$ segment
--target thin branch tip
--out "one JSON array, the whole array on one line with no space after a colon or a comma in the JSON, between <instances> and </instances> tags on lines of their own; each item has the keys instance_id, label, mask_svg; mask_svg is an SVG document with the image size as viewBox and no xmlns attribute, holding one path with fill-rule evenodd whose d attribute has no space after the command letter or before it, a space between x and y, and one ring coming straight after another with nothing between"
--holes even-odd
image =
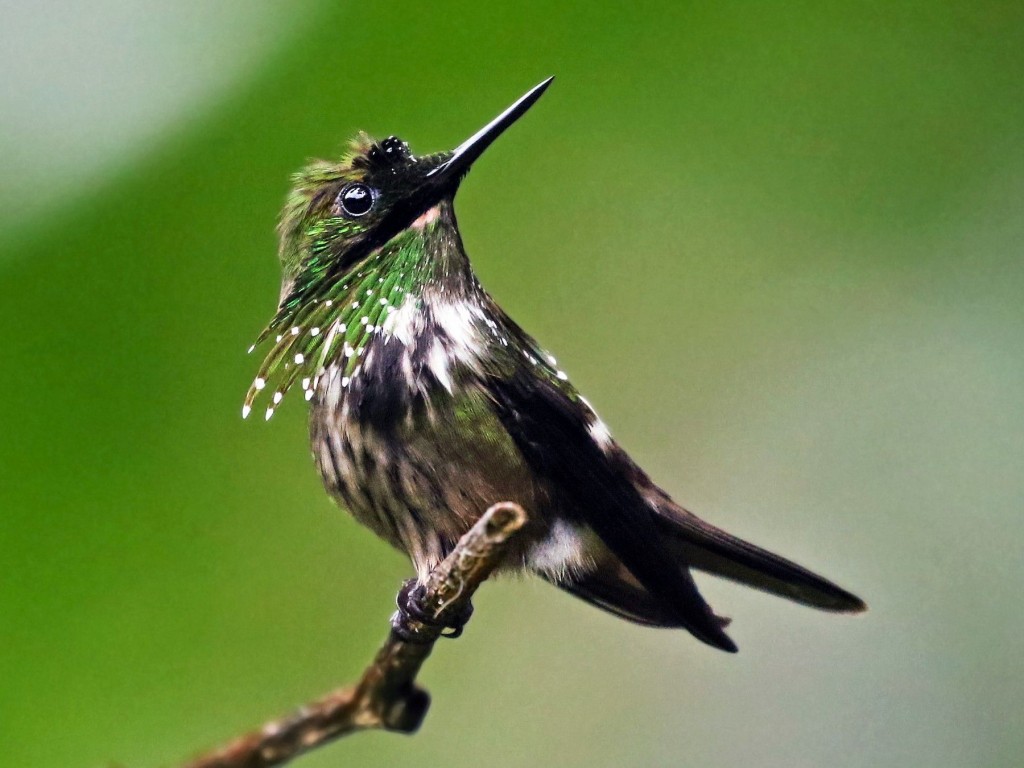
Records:
<instances>
[{"instance_id":1,"label":"thin branch tip","mask_svg":"<svg viewBox=\"0 0 1024 768\"><path fill-rule=\"evenodd\" d=\"M489 537L498 540L504 540L515 533L526 524L527 517L525 511L521 506L513 502L500 502L490 507L482 518L485 523Z\"/></svg>"}]
</instances>

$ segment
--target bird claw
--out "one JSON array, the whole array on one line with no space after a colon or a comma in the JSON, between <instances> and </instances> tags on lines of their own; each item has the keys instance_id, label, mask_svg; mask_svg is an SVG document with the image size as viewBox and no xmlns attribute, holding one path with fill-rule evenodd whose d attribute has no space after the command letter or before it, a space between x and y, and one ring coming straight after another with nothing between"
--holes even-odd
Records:
<instances>
[{"instance_id":1,"label":"bird claw","mask_svg":"<svg viewBox=\"0 0 1024 768\"><path fill-rule=\"evenodd\" d=\"M440 620L423 605L424 587L415 579L409 579L403 583L396 600L398 610L392 618L392 627L395 633L406 642L431 642L433 638L426 638L413 627L408 624L410 620L429 627L441 629L440 636L448 638L456 638L461 636L473 612L473 607L471 603L457 615Z\"/></svg>"},{"instance_id":2,"label":"bird claw","mask_svg":"<svg viewBox=\"0 0 1024 768\"><path fill-rule=\"evenodd\" d=\"M468 603L464 609L456 616L446 622L446 629L441 632L442 636L446 638L452 639L460 637L463 633L465 626L472 616L474 609L472 603Z\"/></svg>"}]
</instances>

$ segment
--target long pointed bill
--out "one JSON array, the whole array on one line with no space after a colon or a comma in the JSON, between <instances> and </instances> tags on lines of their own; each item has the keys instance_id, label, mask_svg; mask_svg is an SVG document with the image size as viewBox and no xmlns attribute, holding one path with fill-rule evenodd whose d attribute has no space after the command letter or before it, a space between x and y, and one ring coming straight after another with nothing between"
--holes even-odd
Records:
<instances>
[{"instance_id":1,"label":"long pointed bill","mask_svg":"<svg viewBox=\"0 0 1024 768\"><path fill-rule=\"evenodd\" d=\"M538 100L554 79L553 75L541 82L526 93L497 117L456 148L447 160L429 172L426 177L429 182L441 186L461 178L473 163L490 145L499 136L516 121Z\"/></svg>"}]
</instances>

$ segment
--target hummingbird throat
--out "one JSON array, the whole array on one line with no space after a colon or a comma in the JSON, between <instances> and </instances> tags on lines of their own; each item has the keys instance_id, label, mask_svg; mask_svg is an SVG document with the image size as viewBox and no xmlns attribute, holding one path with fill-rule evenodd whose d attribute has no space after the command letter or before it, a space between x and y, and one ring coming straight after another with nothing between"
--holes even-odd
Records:
<instances>
[{"instance_id":1,"label":"hummingbird throat","mask_svg":"<svg viewBox=\"0 0 1024 768\"><path fill-rule=\"evenodd\" d=\"M418 216L409 226L338 277L331 272L329 261L321 262L316 255L307 256L302 274L270 323L249 351L269 340L273 342L245 398L242 414L246 418L263 392L270 394L264 417L269 420L288 391L298 380L307 400L312 399L325 373L330 372L333 388L347 389L373 363L372 348L375 343L402 345L410 350L400 368L410 387L419 386L411 361L413 351L429 333L428 322L443 329L447 344L432 343L419 351L435 381L451 390L451 358L472 365L480 353L479 325L490 326L482 306L482 289L471 272L456 229L450 201L443 201Z\"/></svg>"}]
</instances>

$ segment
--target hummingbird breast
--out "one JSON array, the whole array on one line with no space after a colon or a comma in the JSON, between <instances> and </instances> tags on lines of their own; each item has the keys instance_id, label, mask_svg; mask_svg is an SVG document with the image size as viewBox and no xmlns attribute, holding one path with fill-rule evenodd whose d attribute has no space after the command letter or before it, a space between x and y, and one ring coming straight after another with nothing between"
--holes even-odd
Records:
<instances>
[{"instance_id":1,"label":"hummingbird breast","mask_svg":"<svg viewBox=\"0 0 1024 768\"><path fill-rule=\"evenodd\" d=\"M360 522L411 557L422 579L492 503L513 500L529 510L542 510L551 506L544 489L536 483L527 463L494 412L481 378L497 364L493 356L503 348L500 336L479 302L464 300L453 302L428 294L405 303L367 345L356 375L345 376L345 360L328 364L313 397L310 426L313 455L327 491ZM528 559L530 544L546 540L552 534L542 515L534 515L520 551L512 553L510 565L524 565ZM558 531L562 544L566 540L565 531Z\"/></svg>"}]
</instances>

